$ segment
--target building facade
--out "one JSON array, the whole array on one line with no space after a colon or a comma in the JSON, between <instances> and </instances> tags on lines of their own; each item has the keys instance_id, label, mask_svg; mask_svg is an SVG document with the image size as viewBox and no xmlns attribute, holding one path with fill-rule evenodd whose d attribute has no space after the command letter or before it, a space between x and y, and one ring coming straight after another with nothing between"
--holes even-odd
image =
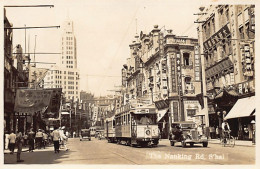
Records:
<instances>
[{"instance_id":1,"label":"building facade","mask_svg":"<svg viewBox=\"0 0 260 169\"><path fill-rule=\"evenodd\" d=\"M136 36L134 41L129 45L130 49L130 58L127 59L127 63L122 70L122 85L126 87L126 92L131 98L129 99L137 100L141 103L145 103L154 104L158 110L158 114L157 118L161 132L163 138L167 138L169 131L172 122L181 121L193 121L201 124L202 122L197 115L201 110L201 106L196 96L201 93L201 68L200 57L198 53L198 40L196 39L184 37L179 37L173 34L172 30L162 31L156 24L152 31L148 33L141 32L140 36Z\"/></svg>"},{"instance_id":2,"label":"building facade","mask_svg":"<svg viewBox=\"0 0 260 169\"><path fill-rule=\"evenodd\" d=\"M202 68L204 75L204 94L207 98L205 101L209 119L209 126L214 127L221 127L222 119L227 119L231 126L232 135L242 139L252 139L253 127L251 123L254 119L255 104L250 106L249 102L254 103L255 97L255 46L255 17L254 13L255 7L254 5L212 5L206 8L201 6L200 11L202 14L198 19L199 24L198 29L201 57L202 55ZM241 109L245 106L250 107L246 109ZM244 103L244 106L241 103L242 98ZM235 113L235 109L239 111Z\"/></svg>"},{"instance_id":3,"label":"building facade","mask_svg":"<svg viewBox=\"0 0 260 169\"><path fill-rule=\"evenodd\" d=\"M29 123L33 117L27 117L28 115L27 113L19 114L18 112L14 112L15 98L17 89L21 87L28 87L28 72L23 69L24 66L23 61L24 56L22 52L23 52L21 45L17 45L15 48L15 51L13 51L13 36L12 29L7 29L12 27L12 25L9 21L6 15L6 11L4 8L4 28L5 26L4 33L4 131L10 133L11 129L15 132L19 131L24 132L30 127Z\"/></svg>"},{"instance_id":4,"label":"building facade","mask_svg":"<svg viewBox=\"0 0 260 169\"><path fill-rule=\"evenodd\" d=\"M80 88L79 79L79 71L77 68L77 50L76 39L74 33L73 21L68 20L64 22L63 26L61 42L61 55L59 61L60 61L60 65L59 66L55 66L50 70L49 71L45 79L46 84L45 87L50 88L62 88L65 96L67 100L79 100L80 96L79 86Z\"/></svg>"}]
</instances>

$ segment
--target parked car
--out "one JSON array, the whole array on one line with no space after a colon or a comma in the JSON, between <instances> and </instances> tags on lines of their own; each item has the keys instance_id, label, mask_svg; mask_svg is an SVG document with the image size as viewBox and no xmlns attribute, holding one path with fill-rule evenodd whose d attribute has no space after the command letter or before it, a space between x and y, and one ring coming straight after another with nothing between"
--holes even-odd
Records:
<instances>
[{"instance_id":1,"label":"parked car","mask_svg":"<svg viewBox=\"0 0 260 169\"><path fill-rule=\"evenodd\" d=\"M196 123L188 121L183 121L181 122L176 122L172 123L172 129L170 133L170 137L169 138L171 146L174 146L176 142L181 142L182 146L182 147L186 147L188 143L192 148L194 145L195 144L202 144L204 148L208 146L208 141L207 137L203 134L199 134L198 129Z\"/></svg>"},{"instance_id":2,"label":"parked car","mask_svg":"<svg viewBox=\"0 0 260 169\"><path fill-rule=\"evenodd\" d=\"M80 140L81 141L86 139L90 141L91 140L90 129L81 129Z\"/></svg>"}]
</instances>

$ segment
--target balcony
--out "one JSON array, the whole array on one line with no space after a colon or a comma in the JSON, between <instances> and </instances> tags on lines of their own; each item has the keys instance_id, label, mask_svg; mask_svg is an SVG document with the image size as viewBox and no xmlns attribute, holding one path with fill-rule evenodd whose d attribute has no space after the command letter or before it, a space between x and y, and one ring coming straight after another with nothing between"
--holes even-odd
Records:
<instances>
[{"instance_id":1,"label":"balcony","mask_svg":"<svg viewBox=\"0 0 260 169\"><path fill-rule=\"evenodd\" d=\"M182 64L181 67L182 65L182 69L193 69L193 64L192 63L188 65L186 65Z\"/></svg>"}]
</instances>

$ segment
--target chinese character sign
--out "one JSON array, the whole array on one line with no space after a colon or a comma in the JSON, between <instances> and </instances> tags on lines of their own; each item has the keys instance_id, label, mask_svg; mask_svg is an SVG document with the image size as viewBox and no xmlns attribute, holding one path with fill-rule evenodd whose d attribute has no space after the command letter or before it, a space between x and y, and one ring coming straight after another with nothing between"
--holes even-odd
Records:
<instances>
[{"instance_id":1,"label":"chinese character sign","mask_svg":"<svg viewBox=\"0 0 260 169\"><path fill-rule=\"evenodd\" d=\"M41 90L23 89L18 89L16 94L14 111L19 112L29 113L33 113L39 111L41 111L44 107L49 106L51 97L52 95L52 90Z\"/></svg>"}]
</instances>

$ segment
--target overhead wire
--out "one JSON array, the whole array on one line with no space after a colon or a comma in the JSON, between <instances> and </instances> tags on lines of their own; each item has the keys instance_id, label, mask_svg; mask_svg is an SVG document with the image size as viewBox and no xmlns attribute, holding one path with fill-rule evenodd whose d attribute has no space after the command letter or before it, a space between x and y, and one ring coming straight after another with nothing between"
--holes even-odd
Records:
<instances>
[{"instance_id":1,"label":"overhead wire","mask_svg":"<svg viewBox=\"0 0 260 169\"><path fill-rule=\"evenodd\" d=\"M121 48L122 45L129 30L129 29L136 17L136 15L139 10L140 6L138 6L135 12L134 13L134 14L131 21L128 25L126 32L125 32L121 41L118 48L117 49L115 54L111 60L110 64L109 65L110 68L111 66L114 62L115 58L117 57L118 53ZM100 89L105 79L105 77L100 84L98 91L100 91ZM138 0L136 0L137 3Z\"/></svg>"}]
</instances>

